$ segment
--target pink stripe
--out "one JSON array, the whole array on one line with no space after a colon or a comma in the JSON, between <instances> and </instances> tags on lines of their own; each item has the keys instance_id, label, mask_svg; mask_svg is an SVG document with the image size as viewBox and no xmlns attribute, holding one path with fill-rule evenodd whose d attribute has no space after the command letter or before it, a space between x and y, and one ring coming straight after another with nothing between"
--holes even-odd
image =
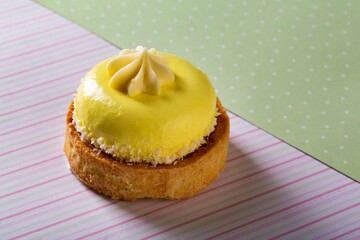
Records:
<instances>
[{"instance_id":1,"label":"pink stripe","mask_svg":"<svg viewBox=\"0 0 360 240\"><path fill-rule=\"evenodd\" d=\"M60 155L44 160L27 166L16 169L6 173L0 174L0 177L2 177L18 172L35 166L40 165L47 162L52 161L59 158L65 156L63 155L64 154Z\"/></svg>"},{"instance_id":2,"label":"pink stripe","mask_svg":"<svg viewBox=\"0 0 360 240\"><path fill-rule=\"evenodd\" d=\"M292 202L307 196L307 195L311 196L326 188L337 184L342 184L346 180L347 182L350 180L343 178L339 179L333 178L336 180L331 182L329 181L325 181L326 185L319 185L321 184L313 185L317 187L316 188L312 188L310 191L306 191L302 192L301 190L306 190L310 188L304 188L300 190L296 191L296 195L293 195L289 198L285 198L281 201L271 200L276 203L269 206L265 204L265 206L268 206L267 209L272 209L278 206L282 206L288 202ZM228 224L227 222L222 223L224 224L217 224L216 227L211 230L217 232L217 228L221 230L226 228ZM208 230L204 229L204 231L200 232L196 235L192 235L190 239L193 239L203 235L209 232ZM254 232L254 230L249 228L246 228L242 233L242 237L244 237L248 234ZM255 214L253 213L243 216L241 216L241 219L246 219L246 217L251 217ZM326 174L324 178L325 178L331 177L333 180L332 176L326 176ZM262 228L257 225L256 227L257 229L261 229ZM317 182L325 182L322 180L317 180ZM259 208L255 208L258 209L261 211Z\"/></svg>"},{"instance_id":3,"label":"pink stripe","mask_svg":"<svg viewBox=\"0 0 360 240\"><path fill-rule=\"evenodd\" d=\"M19 10L30 7L31 6L33 6L33 4L25 4L27 5L23 4L25 5L10 8L2 11L1 10L0 14L7 13L9 13Z\"/></svg>"},{"instance_id":4,"label":"pink stripe","mask_svg":"<svg viewBox=\"0 0 360 240\"><path fill-rule=\"evenodd\" d=\"M185 225L194 222L211 215L228 209L239 205L257 198L259 197L273 192L286 187L317 175L330 170L330 168L327 168L311 174L298 179L290 182L271 189L243 200L234 203L218 209L207 213L200 216L176 225L172 227L163 230L148 236L144 238L142 238L142 240L149 239L160 235L170 231L174 229Z\"/></svg>"},{"instance_id":5,"label":"pink stripe","mask_svg":"<svg viewBox=\"0 0 360 240\"><path fill-rule=\"evenodd\" d=\"M70 173L63 175L55 178L38 183L22 189L12 192L8 193L4 195L1 195L0 198L1 199L17 194L34 188L44 185L49 184L47 183L53 182L57 180L61 179L70 175L72 174Z\"/></svg>"},{"instance_id":6,"label":"pink stripe","mask_svg":"<svg viewBox=\"0 0 360 240\"><path fill-rule=\"evenodd\" d=\"M38 35L51 31L61 31L59 30L65 27L69 27L74 25L67 23L65 24L63 24L46 29L26 35L15 38L1 42L0 41L0 45L2 45L11 42L9 43L13 43L18 40L22 40L27 38L30 37Z\"/></svg>"},{"instance_id":7,"label":"pink stripe","mask_svg":"<svg viewBox=\"0 0 360 240\"><path fill-rule=\"evenodd\" d=\"M341 239L341 238L351 234L355 232L360 231L360 226L358 227L353 229L337 236L331 239L332 240L334 240Z\"/></svg>"},{"instance_id":8,"label":"pink stripe","mask_svg":"<svg viewBox=\"0 0 360 240\"><path fill-rule=\"evenodd\" d=\"M225 208L230 208L236 205L238 205L254 199L280 189L283 188L312 177L327 171L331 169L329 168L316 172L311 174L290 182L264 192L256 195L247 199L240 201L222 208L204 215L201 217L205 217L219 211L225 210ZM129 219L123 221L119 223L111 225L107 227L88 234L81 237L77 238L77 240L83 239L96 235L100 233L108 230L122 225L135 220L146 216L164 209L168 208L185 201L188 201L188 199L184 199L186 200L180 200L171 204L161 207ZM181 224L179 225L183 225L197 220L201 218L196 218ZM172 229L161 231L162 232L155 234L158 235L171 230L174 228L178 227L178 224L177 226L170 228ZM199 195L194 196L198 198ZM148 237L153 237L153 235L152 235Z\"/></svg>"},{"instance_id":9,"label":"pink stripe","mask_svg":"<svg viewBox=\"0 0 360 240\"><path fill-rule=\"evenodd\" d=\"M117 202L111 202L101 206L94 209L89 210L62 220L58 221L40 228L30 231L14 237L13 237L8 240L15 240L35 233L46 229L60 224L68 221L82 216L96 211L110 206L116 203Z\"/></svg>"},{"instance_id":10,"label":"pink stripe","mask_svg":"<svg viewBox=\"0 0 360 240\"><path fill-rule=\"evenodd\" d=\"M265 166L266 166L270 163L274 162L283 158L286 157L286 158L290 156L295 155L295 153L299 153L296 151L293 152L288 152L288 153L277 156L272 157L274 158L267 159L265 156L264 158L260 163L260 165L255 164L254 166L253 161L246 161L245 159L241 159L246 162L230 162L228 166L225 167L229 168L233 168L232 163L237 163L241 164L241 169L238 173L246 172L254 168L257 169L260 167ZM249 166L251 167L246 168L244 167ZM296 156L296 157L300 157L301 155L300 156ZM283 161L282 159L281 161Z\"/></svg>"},{"instance_id":11,"label":"pink stripe","mask_svg":"<svg viewBox=\"0 0 360 240\"><path fill-rule=\"evenodd\" d=\"M23 172L16 173L13 175L8 175L7 177L1 178L0 179L0 184L6 186L6 185L15 184L22 184L20 185L21 187L23 182L23 184L27 183L26 179L31 179L35 177L33 176L42 176L40 177L52 176L57 173L63 173L68 172L64 166L66 163L65 157L56 161L48 161L48 162L23 171ZM51 175L47 175L50 170L52 173Z\"/></svg>"},{"instance_id":12,"label":"pink stripe","mask_svg":"<svg viewBox=\"0 0 360 240\"><path fill-rule=\"evenodd\" d=\"M65 118L66 114L60 114L62 115L57 115L53 117L43 120L27 125L19 128L2 133L0 133L0 136L4 136L21 130L38 125L39 124L40 124L56 119L62 117L60 118Z\"/></svg>"},{"instance_id":13,"label":"pink stripe","mask_svg":"<svg viewBox=\"0 0 360 240\"><path fill-rule=\"evenodd\" d=\"M284 142L280 141L279 141L274 143L273 143L269 145L259 148L249 152L233 158L227 160L227 162L231 162L238 159L238 158L242 158L247 156L267 149L280 144Z\"/></svg>"},{"instance_id":14,"label":"pink stripe","mask_svg":"<svg viewBox=\"0 0 360 240\"><path fill-rule=\"evenodd\" d=\"M46 158L53 154L53 150L45 149L49 151L41 151L42 154L38 155L33 154L28 158L25 160L21 160L17 159L13 161L10 162L13 164L10 164L5 167L5 166L0 169L3 171L10 169L10 170L14 168L15 167L19 167L23 166L24 162L32 162L36 161L40 158Z\"/></svg>"},{"instance_id":15,"label":"pink stripe","mask_svg":"<svg viewBox=\"0 0 360 240\"><path fill-rule=\"evenodd\" d=\"M41 68L61 62L65 60L77 58L77 57L103 49L109 47L109 45L104 45L106 46L103 46L95 48L81 52L62 58L56 60L51 62L46 62L48 63L44 64L34 67L20 71L15 72L11 74L5 76L1 76L0 79L4 79L22 74L24 73L33 71L33 70Z\"/></svg>"},{"instance_id":16,"label":"pink stripe","mask_svg":"<svg viewBox=\"0 0 360 240\"><path fill-rule=\"evenodd\" d=\"M242 137L235 140L230 140L230 142L239 146L242 146L243 149L245 149L251 145L248 144L251 144L255 142L263 144L262 143L269 141L269 135L266 132L262 131L256 133L249 133L249 135L243 135ZM265 138L265 142L260 140L264 140ZM270 139L271 140L273 141L273 139ZM239 150L238 148L237 151ZM231 153L230 151L229 154ZM267 137L268 139L266 139Z\"/></svg>"},{"instance_id":17,"label":"pink stripe","mask_svg":"<svg viewBox=\"0 0 360 240\"><path fill-rule=\"evenodd\" d=\"M230 141L230 145L234 145L238 146L237 148L233 147L234 148L229 148L227 158L228 161L240 156L245 153L242 153L251 150L249 149L255 150L254 147L265 146L263 147L268 146L265 144L273 144L274 142L274 138L270 137L266 132L262 131L261 132L249 136L243 137L235 141ZM286 148L286 144L284 144L274 149L274 151L282 150ZM241 154L238 156L234 156L234 152L235 153ZM267 149L262 149L265 150Z\"/></svg>"},{"instance_id":18,"label":"pink stripe","mask_svg":"<svg viewBox=\"0 0 360 240\"><path fill-rule=\"evenodd\" d=\"M89 33L85 33L87 34L83 34L76 37L70 38L66 40L58 42L39 48L31 50L32 51L23 52L19 54L14 55L1 59L0 58L0 62L4 62L3 61L15 58L26 55L32 53L42 50L43 50L66 43L76 40L86 37L93 36ZM79 42L79 44L84 44L81 42Z\"/></svg>"},{"instance_id":19,"label":"pink stripe","mask_svg":"<svg viewBox=\"0 0 360 240\"><path fill-rule=\"evenodd\" d=\"M16 217L25 213L33 211L37 209L42 208L49 205L54 204L54 203L62 201L77 195L81 194L81 193L89 191L88 189L84 189L84 190L70 194L54 200L52 201L47 202L43 204L27 209L26 210L15 213L2 218L0 218L0 222L8 219Z\"/></svg>"},{"instance_id":20,"label":"pink stripe","mask_svg":"<svg viewBox=\"0 0 360 240\"><path fill-rule=\"evenodd\" d=\"M343 190L339 190L335 193L331 193L330 196L320 197L320 199L316 199L298 207L295 207L295 209L291 209L282 213L278 215L273 216L265 220L260 220L260 223L254 223L254 225L250 225L245 227L245 229L239 229L231 236L235 238L238 236L246 236L250 233L254 233L254 229L265 229L271 230L276 227L278 231L281 227L283 232L291 228L287 224L297 224L297 218L300 216L306 215L307 219L311 219L317 215L315 212L320 209L324 211L329 211L328 207L324 209L324 206L329 206L333 202L337 202L343 200L345 197L354 192L355 188L348 187L348 188ZM312 232L311 237L319 232L313 231L312 228L308 227L300 234L305 233ZM268 231L266 234L269 238L272 234L270 230L270 234ZM325 228L321 228L320 232L323 232ZM245 219L250 216L244 216ZM315 238L318 239L325 239L323 238ZM302 224L305 221L301 221ZM285 227L282 225L285 224ZM308 239L309 237L305 238Z\"/></svg>"},{"instance_id":21,"label":"pink stripe","mask_svg":"<svg viewBox=\"0 0 360 240\"><path fill-rule=\"evenodd\" d=\"M230 140L233 136L234 135L242 131L246 130L250 128L252 128L254 127L250 125L240 124L238 123L237 125L238 129L234 130L236 129L232 129L230 132L229 138ZM231 125L233 125L233 121L232 120Z\"/></svg>"},{"instance_id":22,"label":"pink stripe","mask_svg":"<svg viewBox=\"0 0 360 240\"><path fill-rule=\"evenodd\" d=\"M0 156L4 156L18 151L32 147L40 144L45 143L49 141L57 138L65 136L63 135L65 134L60 134L62 135L58 135L47 139L42 140L38 142L33 143L25 146L23 146L19 148L14 149L7 152L1 153Z\"/></svg>"},{"instance_id":23,"label":"pink stripe","mask_svg":"<svg viewBox=\"0 0 360 240\"><path fill-rule=\"evenodd\" d=\"M274 227L274 222L276 222L276 225L286 224L294 220L296 221L297 217L303 213L311 213L315 211L323 206L330 205L330 203L336 200L343 199L345 195L354 192L356 185L352 189L350 186L347 190L336 192L336 193L326 197L326 199L317 199L313 202L308 203L303 206L296 207L296 208L288 212L286 211L278 215L272 216L268 219L262 220L258 223L251 224L243 228L237 230L235 236L239 235L244 236L254 233L254 229L262 229L262 230L266 228L271 229ZM346 179L348 185L349 180L345 178L337 179L338 180L329 184L328 183L330 181L326 181L326 177L328 178L332 178L338 173L334 172L332 174L326 175L324 179L319 180L328 184L322 187L318 188L304 194L312 193L309 197L323 191L327 191L329 190L324 190L326 187L331 186L337 187L341 185ZM284 199L284 200L266 208L268 211L279 206L291 204L304 197L300 190L298 190L299 194L294 196L289 199ZM249 214L242 217L244 219L252 218L254 216ZM260 210L255 214L261 214ZM316 238L319 239L324 239L322 238Z\"/></svg>"},{"instance_id":24,"label":"pink stripe","mask_svg":"<svg viewBox=\"0 0 360 240\"><path fill-rule=\"evenodd\" d=\"M185 200L178 200L178 201L168 205L162 206L164 207L157 208L143 214L139 215L135 217L130 218L119 223L111 225L102 229L95 231L86 235L80 237L75 239L78 240L85 239L98 234L105 231L112 229L112 228L120 226L127 223L144 217L151 214L167 208L182 202L187 201Z\"/></svg>"},{"instance_id":25,"label":"pink stripe","mask_svg":"<svg viewBox=\"0 0 360 240\"><path fill-rule=\"evenodd\" d=\"M346 187L351 185L355 183L356 182L350 182L343 185L339 186L335 188L316 195L314 196L286 207L266 215L253 220L240 225L236 226L225 231L219 233L208 238L206 239L213 239L228 233L239 229L250 225L256 223L265 219L276 215L287 211L291 209L311 201L322 197ZM252 215L256 215L260 212L254 212L256 213L252 213ZM250 216L244 216L245 219ZM273 223L268 223L271 224Z\"/></svg>"},{"instance_id":26,"label":"pink stripe","mask_svg":"<svg viewBox=\"0 0 360 240\"><path fill-rule=\"evenodd\" d=\"M349 206L348 206L342 209L327 215L323 217L317 219L308 223L293 229L283 233L271 238L270 240L275 240L293 233L309 226L317 223L327 219L333 216L337 215L341 213L349 210L355 207L356 207L360 206L360 202L357 203Z\"/></svg>"},{"instance_id":27,"label":"pink stripe","mask_svg":"<svg viewBox=\"0 0 360 240\"><path fill-rule=\"evenodd\" d=\"M64 78L69 77L75 74L83 73L90 68L86 68L79 71L73 72L71 73L57 78L47 81L37 84L21 89L11 92L6 93L2 95L0 95L0 98L15 94L31 89L54 82Z\"/></svg>"},{"instance_id":28,"label":"pink stripe","mask_svg":"<svg viewBox=\"0 0 360 240\"><path fill-rule=\"evenodd\" d=\"M67 93L63 95L55 97L55 98L50 99L43 101L27 106L17 109L7 112L0 114L0 118L1 117L18 112L24 110L28 110L33 107L48 103L56 100L61 99L65 97L70 96L75 94L75 92L70 92L72 93Z\"/></svg>"},{"instance_id":29,"label":"pink stripe","mask_svg":"<svg viewBox=\"0 0 360 240\"><path fill-rule=\"evenodd\" d=\"M265 172L283 165L285 165L292 162L300 159L305 157L307 155L300 155L302 156L295 157L288 160L274 165L263 169L252 173L239 178L235 179L231 181L218 186L216 189L218 188L222 188L224 187L232 184L243 180L254 176L259 174ZM214 191L211 189L207 190L206 190L198 194L198 195L202 195L210 191ZM246 169L243 171L247 171L251 169ZM257 167L253 167L253 168L257 168L260 166L255 166Z\"/></svg>"},{"instance_id":30,"label":"pink stripe","mask_svg":"<svg viewBox=\"0 0 360 240\"><path fill-rule=\"evenodd\" d=\"M34 17L29 18L31 19L27 19L17 22L13 23L8 25L0 26L0 30L9 28L15 26L19 25L23 23L28 23L33 21L36 20L44 18L53 16L53 13L48 13L46 14Z\"/></svg>"},{"instance_id":31,"label":"pink stripe","mask_svg":"<svg viewBox=\"0 0 360 240\"><path fill-rule=\"evenodd\" d=\"M260 130L262 129L256 128L251 130L250 130L246 132L238 134L238 135L233 136L228 139L233 140L244 135L255 132Z\"/></svg>"},{"instance_id":32,"label":"pink stripe","mask_svg":"<svg viewBox=\"0 0 360 240\"><path fill-rule=\"evenodd\" d=\"M324 239L328 239L329 236L334 234L335 233L339 231L343 232L345 228L348 228L354 226L352 225L359 226L360 224L360 218L359 218L357 219L356 219L350 223L346 223L346 225L343 225L337 224L336 228L333 227L332 226L330 231L327 231L327 232L317 236L311 240ZM343 221L342 224L344 223Z\"/></svg>"}]
</instances>

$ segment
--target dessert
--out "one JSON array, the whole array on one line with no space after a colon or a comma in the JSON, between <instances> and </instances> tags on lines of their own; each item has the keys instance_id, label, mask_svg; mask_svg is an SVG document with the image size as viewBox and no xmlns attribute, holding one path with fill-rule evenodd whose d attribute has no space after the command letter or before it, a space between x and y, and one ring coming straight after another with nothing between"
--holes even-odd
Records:
<instances>
[{"instance_id":1,"label":"dessert","mask_svg":"<svg viewBox=\"0 0 360 240\"><path fill-rule=\"evenodd\" d=\"M205 74L191 64L177 56L138 46L135 50L125 49L117 55L103 61L89 71L80 84L77 94L70 106L67 116L67 125L64 150L74 175L91 188L114 199L134 200L140 198L161 198L174 199L190 197L207 187L223 170L226 160L229 130L229 118L217 97L210 82Z\"/></svg>"}]
</instances>

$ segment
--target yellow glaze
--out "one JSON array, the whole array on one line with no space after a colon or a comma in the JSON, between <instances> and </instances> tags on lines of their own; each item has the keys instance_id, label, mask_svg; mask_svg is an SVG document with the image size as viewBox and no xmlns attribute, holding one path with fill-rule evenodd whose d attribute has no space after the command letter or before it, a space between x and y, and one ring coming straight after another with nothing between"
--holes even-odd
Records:
<instances>
[{"instance_id":1,"label":"yellow glaze","mask_svg":"<svg viewBox=\"0 0 360 240\"><path fill-rule=\"evenodd\" d=\"M169 62L168 66L175 76L175 81L162 87L160 95L154 95L143 93L132 97L109 86L111 75L107 72L106 67L109 61L113 60L116 56L108 59L91 69L82 81L74 102L75 109L73 117L76 128L81 134L83 139L91 141L95 146L120 159L130 162L149 162L153 164L169 164L192 152L205 142L205 137L213 131L216 124L216 97L213 88L206 75L188 62L174 55L163 53L158 53L167 58Z\"/></svg>"},{"instance_id":2,"label":"yellow glaze","mask_svg":"<svg viewBox=\"0 0 360 240\"><path fill-rule=\"evenodd\" d=\"M134 96L142 93L146 93L155 95L159 95L163 85L173 82L175 77L172 71L168 67L168 63L167 58L161 55L153 48L149 50L143 47L139 46L135 49L123 49L119 54L119 55L107 63L107 73L112 76L110 80L110 86L118 90L126 93L130 96Z\"/></svg>"}]
</instances>

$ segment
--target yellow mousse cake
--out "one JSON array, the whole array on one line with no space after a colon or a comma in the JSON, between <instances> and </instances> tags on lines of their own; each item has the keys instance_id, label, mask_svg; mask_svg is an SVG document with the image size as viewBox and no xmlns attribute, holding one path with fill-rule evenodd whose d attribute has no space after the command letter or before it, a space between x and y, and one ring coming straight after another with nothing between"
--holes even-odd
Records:
<instances>
[{"instance_id":1,"label":"yellow mousse cake","mask_svg":"<svg viewBox=\"0 0 360 240\"><path fill-rule=\"evenodd\" d=\"M94 190L116 199L133 200L139 198L166 198L170 199L190 197L209 185L223 169L226 161L229 130L229 120L225 110L221 105L207 76L193 65L177 56L141 47L134 49L124 49L116 56L110 57L91 69L83 79L78 89L77 94L68 111L65 150L72 171L78 178Z\"/></svg>"}]
</instances>

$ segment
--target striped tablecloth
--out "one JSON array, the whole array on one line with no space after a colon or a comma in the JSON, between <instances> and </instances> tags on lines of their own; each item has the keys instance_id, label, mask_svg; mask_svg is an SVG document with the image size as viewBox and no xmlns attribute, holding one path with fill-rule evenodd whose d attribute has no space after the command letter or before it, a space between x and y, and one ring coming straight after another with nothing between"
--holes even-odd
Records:
<instances>
[{"instance_id":1,"label":"striped tablecloth","mask_svg":"<svg viewBox=\"0 0 360 240\"><path fill-rule=\"evenodd\" d=\"M133 202L113 201L96 194L80 183L70 172L62 150L64 138L65 114L82 76L95 64L107 57L116 54L119 50L111 44L35 3L23 0L10 1L0 1L0 214L0 239L84 239L90 238L111 239L312 239L360 239L360 185L231 113L231 131L228 160L225 171L210 187L193 198L178 201L160 200L140 200Z\"/></svg>"}]
</instances>

